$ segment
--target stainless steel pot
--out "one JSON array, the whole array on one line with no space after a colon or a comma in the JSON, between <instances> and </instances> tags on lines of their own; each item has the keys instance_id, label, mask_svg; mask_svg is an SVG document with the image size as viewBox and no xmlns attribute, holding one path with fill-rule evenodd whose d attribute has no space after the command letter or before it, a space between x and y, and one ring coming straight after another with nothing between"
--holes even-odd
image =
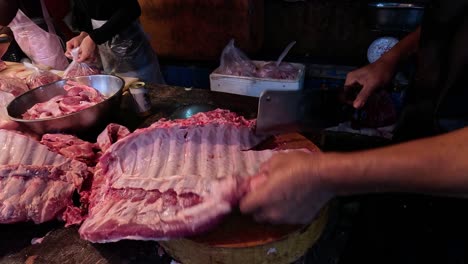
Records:
<instances>
[{"instance_id":1,"label":"stainless steel pot","mask_svg":"<svg viewBox=\"0 0 468 264\"><path fill-rule=\"evenodd\" d=\"M106 100L90 107L74 113L54 118L50 118L31 120L22 119L22 114L24 113L35 104L40 102L44 102L58 95L66 93L63 87L67 80L63 80L39 87L29 91L14 99L7 107L8 114L11 119L26 126L36 133L41 135L46 133L61 132L67 132L74 133L86 131L101 122L105 122L112 112L119 109L124 85L124 80L118 77L109 75L94 75L90 76L78 77L70 79L95 88L108 98Z\"/></svg>"},{"instance_id":2,"label":"stainless steel pot","mask_svg":"<svg viewBox=\"0 0 468 264\"><path fill-rule=\"evenodd\" d=\"M369 3L368 15L369 13L369 20L373 28L377 30L406 31L412 31L417 28L420 24L422 20L424 12L424 6L415 4L403 3L393 3L379 2Z\"/></svg>"}]
</instances>

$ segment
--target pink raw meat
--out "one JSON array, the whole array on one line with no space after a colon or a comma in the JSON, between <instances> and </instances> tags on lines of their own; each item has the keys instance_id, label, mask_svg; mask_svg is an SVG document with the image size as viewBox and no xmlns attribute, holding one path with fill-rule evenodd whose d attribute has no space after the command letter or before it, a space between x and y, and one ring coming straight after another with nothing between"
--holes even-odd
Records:
<instances>
[{"instance_id":1,"label":"pink raw meat","mask_svg":"<svg viewBox=\"0 0 468 264\"><path fill-rule=\"evenodd\" d=\"M66 207L72 204L72 195L75 190L80 188L84 178L88 177L88 169L86 165L80 162L71 160L48 150L45 146L29 137L12 131L0 130L0 144L2 148L0 155L0 223L9 223L31 221L42 223L60 217Z\"/></svg>"},{"instance_id":2,"label":"pink raw meat","mask_svg":"<svg viewBox=\"0 0 468 264\"><path fill-rule=\"evenodd\" d=\"M85 63L79 63L75 61L73 61L65 71L63 77L65 79L83 76L95 75L100 73L99 69L92 67Z\"/></svg>"},{"instance_id":3,"label":"pink raw meat","mask_svg":"<svg viewBox=\"0 0 468 264\"><path fill-rule=\"evenodd\" d=\"M64 88L67 92L65 95L59 95L45 102L35 104L34 106L29 109L23 114L23 118L28 120L50 118L66 115L83 110L105 100L105 97L93 88L77 82L68 81Z\"/></svg>"},{"instance_id":4,"label":"pink raw meat","mask_svg":"<svg viewBox=\"0 0 468 264\"><path fill-rule=\"evenodd\" d=\"M289 63L282 62L278 67L275 62L271 62L264 65L257 70L256 76L261 78L282 79L286 79L293 80L297 78L299 71L300 70L295 67Z\"/></svg>"},{"instance_id":5,"label":"pink raw meat","mask_svg":"<svg viewBox=\"0 0 468 264\"><path fill-rule=\"evenodd\" d=\"M42 136L41 143L47 146L50 150L60 154L68 158L80 161L90 166L94 166L97 162L97 149L96 145L86 141L80 139L76 137L71 135L61 134L46 134Z\"/></svg>"},{"instance_id":6,"label":"pink raw meat","mask_svg":"<svg viewBox=\"0 0 468 264\"><path fill-rule=\"evenodd\" d=\"M81 237L92 242L109 242L123 239L158 240L194 235L213 227L224 215L228 214L241 195L239 188L242 184L243 177L256 174L259 165L273 155L274 150L256 151L242 151L252 148L264 139L256 136L251 131L255 121L245 119L225 110L219 110L198 114L186 120L168 121L160 121L145 129L138 130L113 144L101 158L97 166L90 198L89 215L79 230Z\"/></svg>"},{"instance_id":7,"label":"pink raw meat","mask_svg":"<svg viewBox=\"0 0 468 264\"><path fill-rule=\"evenodd\" d=\"M130 134L130 132L126 127L116 124L110 123L98 137L97 139L97 143L102 152L106 152L111 146L114 143Z\"/></svg>"},{"instance_id":8,"label":"pink raw meat","mask_svg":"<svg viewBox=\"0 0 468 264\"><path fill-rule=\"evenodd\" d=\"M15 97L20 95L29 90L29 89L25 81L21 79L17 78L0 78L0 91L2 91L10 93L14 95Z\"/></svg>"},{"instance_id":9,"label":"pink raw meat","mask_svg":"<svg viewBox=\"0 0 468 264\"><path fill-rule=\"evenodd\" d=\"M7 67L6 63L4 61L0 60L0 71L2 71L6 69Z\"/></svg>"},{"instance_id":10,"label":"pink raw meat","mask_svg":"<svg viewBox=\"0 0 468 264\"><path fill-rule=\"evenodd\" d=\"M35 88L48 84L61 80L61 78L57 75L49 71L42 70L38 70L27 78L26 82L29 88L31 89Z\"/></svg>"}]
</instances>

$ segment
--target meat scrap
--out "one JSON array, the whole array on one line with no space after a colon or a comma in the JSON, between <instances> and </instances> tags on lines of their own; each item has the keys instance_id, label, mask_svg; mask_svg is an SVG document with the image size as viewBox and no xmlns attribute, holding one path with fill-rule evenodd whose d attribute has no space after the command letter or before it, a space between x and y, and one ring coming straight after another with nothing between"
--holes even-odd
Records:
<instances>
[{"instance_id":1,"label":"meat scrap","mask_svg":"<svg viewBox=\"0 0 468 264\"><path fill-rule=\"evenodd\" d=\"M69 80L64 87L66 94L56 96L45 102L38 103L29 109L22 115L24 119L30 120L57 117L80 111L90 107L105 100L105 97L100 92L93 88L80 83Z\"/></svg>"},{"instance_id":2,"label":"meat scrap","mask_svg":"<svg viewBox=\"0 0 468 264\"><path fill-rule=\"evenodd\" d=\"M95 144L82 140L76 137L71 135L61 134L46 134L42 136L41 143L49 148L49 150L53 151L62 155L68 158L80 161L90 166L96 165L99 150Z\"/></svg>"},{"instance_id":3,"label":"meat scrap","mask_svg":"<svg viewBox=\"0 0 468 264\"><path fill-rule=\"evenodd\" d=\"M257 71L256 72L256 77L263 78L279 79L292 80L296 79L299 73L299 69L297 68L293 65L289 63L284 62L280 63L277 67L276 62L270 62L258 67Z\"/></svg>"},{"instance_id":4,"label":"meat scrap","mask_svg":"<svg viewBox=\"0 0 468 264\"><path fill-rule=\"evenodd\" d=\"M109 242L123 239L158 240L194 235L213 228L231 209L239 200L241 193L239 186L243 186L244 177L256 174L259 165L275 154L274 150L254 151L243 151L253 147L264 139L252 134L253 120L246 120L226 110L219 110L197 114L188 119L173 121L162 120L145 129L140 129L113 144L101 157L96 167L89 205L89 214L79 231L82 238L94 242Z\"/></svg>"},{"instance_id":5,"label":"meat scrap","mask_svg":"<svg viewBox=\"0 0 468 264\"><path fill-rule=\"evenodd\" d=\"M63 156L50 151L34 139L12 131L0 130L0 143L3 147L0 153L0 223L11 223L31 221L37 224L59 218L67 206L72 205L72 193L81 187L83 181L89 174L86 164L68 159Z\"/></svg>"},{"instance_id":6,"label":"meat scrap","mask_svg":"<svg viewBox=\"0 0 468 264\"><path fill-rule=\"evenodd\" d=\"M97 140L97 144L101 150L102 152L106 152L111 146L111 145L130 134L130 131L125 127L117 124L111 123L104 130L98 137Z\"/></svg>"},{"instance_id":7,"label":"meat scrap","mask_svg":"<svg viewBox=\"0 0 468 264\"><path fill-rule=\"evenodd\" d=\"M15 78L0 78L0 91L2 91L10 93L14 96L16 97L28 91L29 89L26 83L23 79Z\"/></svg>"}]
</instances>

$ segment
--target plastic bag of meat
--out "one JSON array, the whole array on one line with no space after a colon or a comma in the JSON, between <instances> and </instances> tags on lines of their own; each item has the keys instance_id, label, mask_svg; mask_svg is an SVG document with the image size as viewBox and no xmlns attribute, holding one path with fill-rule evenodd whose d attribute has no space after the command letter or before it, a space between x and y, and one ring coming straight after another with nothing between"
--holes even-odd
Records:
<instances>
[{"instance_id":1,"label":"plastic bag of meat","mask_svg":"<svg viewBox=\"0 0 468 264\"><path fill-rule=\"evenodd\" d=\"M100 72L97 68L91 66L86 63L77 61L79 54L79 48L76 48L71 51L71 53L73 60L67 68L64 73L63 77L64 79L82 76L87 76L97 74L101 73Z\"/></svg>"},{"instance_id":2,"label":"plastic bag of meat","mask_svg":"<svg viewBox=\"0 0 468 264\"><path fill-rule=\"evenodd\" d=\"M258 68L256 76L262 78L283 79L287 79L292 80L297 78L299 71L300 70L290 63L282 62L283 60L289 52L291 48L296 44L295 40L289 44L281 54L276 62L270 62L263 65Z\"/></svg>"},{"instance_id":3,"label":"plastic bag of meat","mask_svg":"<svg viewBox=\"0 0 468 264\"><path fill-rule=\"evenodd\" d=\"M395 106L390 96L386 91L383 90L370 96L366 103L362 109L356 111L352 119L351 125L354 129L367 128L376 128L388 126L394 124L397 120L397 115Z\"/></svg>"},{"instance_id":4,"label":"plastic bag of meat","mask_svg":"<svg viewBox=\"0 0 468 264\"><path fill-rule=\"evenodd\" d=\"M0 91L2 91L10 93L14 96L16 97L20 95L29 90L29 89L26 83L23 79L15 78L0 78Z\"/></svg>"},{"instance_id":5,"label":"plastic bag of meat","mask_svg":"<svg viewBox=\"0 0 468 264\"><path fill-rule=\"evenodd\" d=\"M263 78L280 79L284 79L293 80L297 78L299 71L300 70L293 65L289 63L284 62L280 63L277 67L276 62L269 62L264 65L258 69L257 73L257 77Z\"/></svg>"},{"instance_id":6,"label":"plastic bag of meat","mask_svg":"<svg viewBox=\"0 0 468 264\"><path fill-rule=\"evenodd\" d=\"M24 63L25 67L31 69L33 69L33 73L27 77L26 82L26 83L30 89L32 89L38 87L57 81L59 81L61 78L57 75L49 71L40 69L32 64L28 63Z\"/></svg>"},{"instance_id":7,"label":"plastic bag of meat","mask_svg":"<svg viewBox=\"0 0 468 264\"><path fill-rule=\"evenodd\" d=\"M235 47L233 38L229 43L224 49L221 56L221 63L219 68L218 73L222 74L238 76L242 76L253 77L256 72L256 67L254 63L239 49Z\"/></svg>"}]
</instances>

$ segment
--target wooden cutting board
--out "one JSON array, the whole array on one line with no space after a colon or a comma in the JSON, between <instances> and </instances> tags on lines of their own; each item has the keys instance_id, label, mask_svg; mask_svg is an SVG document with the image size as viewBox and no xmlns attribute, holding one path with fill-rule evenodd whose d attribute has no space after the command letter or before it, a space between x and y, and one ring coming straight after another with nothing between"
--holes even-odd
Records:
<instances>
[{"instance_id":1,"label":"wooden cutting board","mask_svg":"<svg viewBox=\"0 0 468 264\"><path fill-rule=\"evenodd\" d=\"M305 226L289 225L270 225L257 223L251 218L234 211L221 225L211 232L197 237L163 242L159 242L169 254L183 264L235 264L254 264L259 263L288 264L293 262L305 254L308 249L318 240L327 222L327 208L325 208L311 224ZM275 137L263 143L261 149L273 148L288 149L306 148L314 152L319 152L318 147L301 135L296 133L292 133Z\"/></svg>"}]
</instances>

